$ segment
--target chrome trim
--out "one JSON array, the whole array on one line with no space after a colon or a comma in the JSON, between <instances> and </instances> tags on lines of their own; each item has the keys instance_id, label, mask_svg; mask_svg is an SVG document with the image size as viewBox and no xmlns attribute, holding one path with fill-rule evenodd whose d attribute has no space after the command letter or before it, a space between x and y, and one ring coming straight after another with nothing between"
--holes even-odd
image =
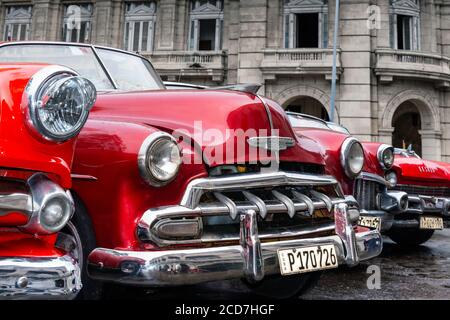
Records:
<instances>
[{"instance_id":1,"label":"chrome trim","mask_svg":"<svg viewBox=\"0 0 450 320\"><path fill-rule=\"evenodd\" d=\"M378 193L379 201L379 205L382 210L389 212L399 213L404 212L408 209L408 194L404 192L400 191L394 191L390 190L383 193Z\"/></svg>"},{"instance_id":2,"label":"chrome trim","mask_svg":"<svg viewBox=\"0 0 450 320\"><path fill-rule=\"evenodd\" d=\"M82 77L74 70L63 66L51 65L43 68L36 72L30 79L25 89L28 107L28 112L25 112L25 121L32 134L33 134L38 138L42 138L49 141L62 142L67 141L78 134L87 120L90 110L94 104L96 99L96 90L94 85L88 80ZM38 116L38 102L36 101L37 97L41 91L48 83L53 78L60 75L65 75L67 80L74 78L84 81L85 85L89 85L94 94L84 107L84 113L79 122L67 133L60 135L55 135L54 133L50 133L47 129L43 127L41 121Z\"/></svg>"},{"instance_id":3,"label":"chrome trim","mask_svg":"<svg viewBox=\"0 0 450 320\"><path fill-rule=\"evenodd\" d=\"M257 95L257 93L261 87L262 86L261 84L251 83L245 83L243 84L236 84L224 86L214 87L204 87L204 89L209 90L225 90L236 91L253 94L253 95Z\"/></svg>"},{"instance_id":4,"label":"chrome trim","mask_svg":"<svg viewBox=\"0 0 450 320\"><path fill-rule=\"evenodd\" d=\"M249 210L241 215L240 224L240 244L242 248L244 264L244 274L247 280L251 282L256 282L262 280L264 277L264 262L261 249L261 243L258 236L257 215L254 210Z\"/></svg>"},{"instance_id":5,"label":"chrome trim","mask_svg":"<svg viewBox=\"0 0 450 320\"><path fill-rule=\"evenodd\" d=\"M356 247L356 236L351 222L347 211L348 207L346 203L341 203L336 205L334 209L335 223L335 227L336 233L341 239L346 250L345 257L345 261L347 265L351 266L355 265L359 263L359 259L358 254Z\"/></svg>"},{"instance_id":6,"label":"chrome trim","mask_svg":"<svg viewBox=\"0 0 450 320\"><path fill-rule=\"evenodd\" d=\"M364 166L364 150L361 144L356 138L352 137L347 137L341 145L340 158L341 165L344 170L345 174L350 178L354 178L359 175L361 171L357 173L350 172L349 168L348 167L348 153L351 147L356 143L360 145L363 153L363 165L360 170L362 170Z\"/></svg>"},{"instance_id":7,"label":"chrome trim","mask_svg":"<svg viewBox=\"0 0 450 320\"><path fill-rule=\"evenodd\" d=\"M98 179L97 177L89 175L77 174L71 174L71 177L72 179L87 180L97 181Z\"/></svg>"},{"instance_id":8,"label":"chrome trim","mask_svg":"<svg viewBox=\"0 0 450 320\"><path fill-rule=\"evenodd\" d=\"M19 227L22 231L33 234L49 234L57 232L61 230L71 218L75 210L74 207L74 203L70 191L63 190L59 185L55 183L42 173L37 173L28 179L27 184L29 185L33 207L28 223ZM42 223L41 216L47 204L54 199L58 199L63 202L66 208L63 208L65 215L58 225L54 226L47 226Z\"/></svg>"},{"instance_id":9,"label":"chrome trim","mask_svg":"<svg viewBox=\"0 0 450 320\"><path fill-rule=\"evenodd\" d=\"M294 190L292 191L295 198L301 201L305 204L308 209L308 215L311 216L313 215L315 208L313 201L307 196L298 192L299 191Z\"/></svg>"},{"instance_id":10,"label":"chrome trim","mask_svg":"<svg viewBox=\"0 0 450 320\"><path fill-rule=\"evenodd\" d=\"M343 197L340 186L334 177L322 175L322 176L279 171L279 172L247 174L242 174L225 177L211 177L196 179L190 182L187 187L182 199L180 205L192 209L197 207L200 201L201 196L206 192L221 191L246 190L256 188L283 186L312 186L333 185L338 195Z\"/></svg>"},{"instance_id":11,"label":"chrome trim","mask_svg":"<svg viewBox=\"0 0 450 320\"><path fill-rule=\"evenodd\" d=\"M264 219L266 217L267 213L267 208L263 200L257 196L248 191L242 191L243 195L252 203L256 205L258 208L259 215Z\"/></svg>"},{"instance_id":12,"label":"chrome trim","mask_svg":"<svg viewBox=\"0 0 450 320\"><path fill-rule=\"evenodd\" d=\"M272 115L270 108L266 102L263 97L255 93L255 95L262 103L265 109L269 122L269 123L271 130L271 135L274 128L273 120Z\"/></svg>"},{"instance_id":13,"label":"chrome trim","mask_svg":"<svg viewBox=\"0 0 450 320\"><path fill-rule=\"evenodd\" d=\"M384 170L388 170L391 169L394 163L394 161L390 167L387 167L383 161L383 157L382 156L385 150L390 149L392 150L393 156L395 160L395 156L394 147L390 145L385 144L381 144L378 148L377 153L377 158L380 165Z\"/></svg>"},{"instance_id":14,"label":"chrome trim","mask_svg":"<svg viewBox=\"0 0 450 320\"><path fill-rule=\"evenodd\" d=\"M4 194L0 194L0 216L6 215L12 212L18 212L27 217L27 221L25 225L18 226L23 232L34 234L50 234L58 231L64 227L68 220L72 217L74 210L74 206L70 191L66 191L57 184L51 180L43 173L35 173L26 181L0 180L0 183L5 186ZM59 199L65 205L65 216L57 226L46 226L41 223L41 214L46 205L53 199ZM19 184L21 186L20 190L17 189Z\"/></svg>"},{"instance_id":15,"label":"chrome trim","mask_svg":"<svg viewBox=\"0 0 450 320\"><path fill-rule=\"evenodd\" d=\"M374 174L366 172L361 172L359 176L356 177L356 179L368 180L371 181L376 182L386 187L392 187L392 186L389 181L388 181L383 177L376 174Z\"/></svg>"},{"instance_id":16,"label":"chrome trim","mask_svg":"<svg viewBox=\"0 0 450 320\"><path fill-rule=\"evenodd\" d=\"M196 284L212 281L241 278L245 276L246 265L242 245L189 249L184 249L156 251L131 251L97 248L89 256L88 272L91 277L98 280L109 281L122 284L130 284L142 286L172 286ZM299 248L304 246L334 244L339 264L347 264L354 265L354 261L346 254L347 250L341 238L337 235L330 236L261 243L262 271L264 275L280 274L277 256L277 251L281 249ZM380 254L382 249L382 238L378 230L356 233L354 245L359 261L370 259ZM133 263L136 267L136 271L131 274L121 271L121 263Z\"/></svg>"},{"instance_id":17,"label":"chrome trim","mask_svg":"<svg viewBox=\"0 0 450 320\"><path fill-rule=\"evenodd\" d=\"M138 167L141 177L149 184L156 187L160 187L166 185L175 179L178 173L180 166L178 166L177 170L173 176L169 179L164 181L160 180L153 176L151 172L147 168L147 156L149 148L160 139L166 139L171 141L178 146L176 139L171 135L167 133L161 131L157 131L150 134L143 142L139 150L137 159ZM181 151L179 147L180 157L181 159Z\"/></svg>"},{"instance_id":18,"label":"chrome trim","mask_svg":"<svg viewBox=\"0 0 450 320\"><path fill-rule=\"evenodd\" d=\"M81 271L77 262L69 255L68 254L58 257L45 257L41 258L35 257L30 258L22 257L14 257L0 258L0 300L5 299L73 299L81 289Z\"/></svg>"},{"instance_id":19,"label":"chrome trim","mask_svg":"<svg viewBox=\"0 0 450 320\"><path fill-rule=\"evenodd\" d=\"M282 151L295 146L295 141L292 137L270 136L261 136L257 137L250 137L247 141L250 146L257 148L259 148L276 152Z\"/></svg>"},{"instance_id":20,"label":"chrome trim","mask_svg":"<svg viewBox=\"0 0 450 320\"><path fill-rule=\"evenodd\" d=\"M215 197L223 204L227 206L229 210L230 217L234 220L237 216L238 212L237 206L234 201L231 200L231 199L219 192L214 192Z\"/></svg>"},{"instance_id":21,"label":"chrome trim","mask_svg":"<svg viewBox=\"0 0 450 320\"><path fill-rule=\"evenodd\" d=\"M290 198L283 194L275 190L272 190L272 195L286 206L287 212L290 218L293 218L295 214L295 207L294 203Z\"/></svg>"},{"instance_id":22,"label":"chrome trim","mask_svg":"<svg viewBox=\"0 0 450 320\"><path fill-rule=\"evenodd\" d=\"M321 200L326 204L327 210L331 212L333 206L332 201L326 194L321 193L314 190L310 190L311 195L312 195L320 200Z\"/></svg>"}]
</instances>

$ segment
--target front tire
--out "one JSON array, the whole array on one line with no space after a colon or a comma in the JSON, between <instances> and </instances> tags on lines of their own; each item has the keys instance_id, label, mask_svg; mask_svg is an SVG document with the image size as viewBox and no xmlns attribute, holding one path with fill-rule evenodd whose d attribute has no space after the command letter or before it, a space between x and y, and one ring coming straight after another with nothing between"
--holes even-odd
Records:
<instances>
[{"instance_id":1,"label":"front tire","mask_svg":"<svg viewBox=\"0 0 450 320\"><path fill-rule=\"evenodd\" d=\"M261 282L253 283L244 282L250 291L257 296L265 298L278 299L284 299L297 298L312 289L317 283L321 275L321 272L315 272L306 274L287 276L267 276Z\"/></svg>"},{"instance_id":2,"label":"front tire","mask_svg":"<svg viewBox=\"0 0 450 320\"><path fill-rule=\"evenodd\" d=\"M424 243L430 239L434 233L434 230L420 229L406 229L394 228L389 230L388 234L389 238L395 242L400 245L409 246L415 246L420 245Z\"/></svg>"},{"instance_id":3,"label":"front tire","mask_svg":"<svg viewBox=\"0 0 450 320\"><path fill-rule=\"evenodd\" d=\"M90 279L87 272L87 259L89 255L96 247L95 235L91 220L85 208L80 199L77 199L74 195L75 208L75 212L72 218L61 232L69 235L74 239L76 246L72 253L78 261L81 269L82 289L75 299L88 300L96 300L101 298L102 294L102 285L100 282Z\"/></svg>"}]
</instances>

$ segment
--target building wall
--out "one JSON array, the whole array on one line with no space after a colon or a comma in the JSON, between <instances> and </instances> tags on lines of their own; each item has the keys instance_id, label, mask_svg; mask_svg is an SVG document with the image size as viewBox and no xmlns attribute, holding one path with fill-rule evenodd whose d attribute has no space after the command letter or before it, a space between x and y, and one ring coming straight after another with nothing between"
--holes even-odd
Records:
<instances>
[{"instance_id":1,"label":"building wall","mask_svg":"<svg viewBox=\"0 0 450 320\"><path fill-rule=\"evenodd\" d=\"M422 136L423 154L425 158L450 161L450 98L448 90L450 82L450 0L420 0L420 47L411 53L395 50L391 48L390 0L341 0L338 43L339 59L335 120L346 126L355 135L363 140L391 142L392 130L392 116L403 101L412 101L419 109L422 120ZM196 62L200 53L188 51L190 0L157 0L156 5L156 19L153 50L141 53L149 57L165 79L204 84L217 85L240 82L255 82L263 84L262 93L284 105L295 97L307 96L316 99L329 111L331 90L331 77L330 50L332 46L335 0L328 0L327 5L328 48L317 50L284 50L283 0L223 0L223 51L211 53L205 58L198 69L192 69L192 62ZM62 40L63 5L81 3L76 1L54 0L0 0L0 35L4 35L5 6L31 3L33 8L29 40L43 40L58 41ZM94 0L94 10L92 20L91 39L93 43L123 48L125 3L121 0ZM368 28L369 6L377 6L380 20L376 28ZM168 62L171 55L178 55L179 65Z\"/></svg>"}]
</instances>

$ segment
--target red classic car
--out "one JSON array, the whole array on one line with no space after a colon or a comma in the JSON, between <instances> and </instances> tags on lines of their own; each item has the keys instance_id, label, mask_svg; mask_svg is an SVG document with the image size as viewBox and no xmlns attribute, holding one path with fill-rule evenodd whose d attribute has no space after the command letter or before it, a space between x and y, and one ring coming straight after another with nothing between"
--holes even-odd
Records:
<instances>
[{"instance_id":1,"label":"red classic car","mask_svg":"<svg viewBox=\"0 0 450 320\"><path fill-rule=\"evenodd\" d=\"M366 161L362 172L351 180L347 175L340 175L332 164L337 161L336 155L329 160L328 173L340 178L345 194L353 194L361 207L360 225L375 227L379 226L381 231L399 244L414 245L422 244L432 237L434 230L442 229L449 226L450 215L449 211L450 203L450 164L422 159L412 150L397 149L381 143L371 142L362 142ZM288 112L291 123L298 134L309 136L325 146L329 154L330 143L339 143L344 139L352 139L349 132L342 126L327 122L307 115ZM334 131L332 140L326 132ZM341 149L345 149L344 143ZM335 150L336 146L330 149Z\"/></svg>"},{"instance_id":2,"label":"red classic car","mask_svg":"<svg viewBox=\"0 0 450 320\"><path fill-rule=\"evenodd\" d=\"M96 96L95 87L87 80L78 76L73 70L60 66L37 64L10 64L0 64L0 228L0 299L36 298L41 299L67 299L75 297L81 288L80 267L74 249L77 245L77 240L71 237L68 222L74 211L73 201L69 190L71 186L71 167L75 144L75 138L86 121Z\"/></svg>"},{"instance_id":3,"label":"red classic car","mask_svg":"<svg viewBox=\"0 0 450 320\"><path fill-rule=\"evenodd\" d=\"M376 228L384 232L390 229L394 221L395 216L406 211L409 198L405 192L391 189L392 185L385 175L392 167L394 162L394 147L379 143L365 142L361 143L349 134L347 129L337 124L325 121L308 115L291 112L287 112L292 126L299 137L304 136L314 140L324 148L326 163L327 173L336 177L340 183L346 195L353 195L359 204L361 212L359 225ZM343 160L350 157L359 159L355 168L347 167Z\"/></svg>"},{"instance_id":4,"label":"red classic car","mask_svg":"<svg viewBox=\"0 0 450 320\"><path fill-rule=\"evenodd\" d=\"M395 149L396 156L394 164L391 170L386 173L386 178L391 184L390 189L408 193L408 209L403 213L396 216L393 224L388 234L391 239L400 244L413 245L421 244L430 239L436 229L437 230L449 227L450 215L449 209L450 205L450 164L446 163L421 159L410 147L409 149Z\"/></svg>"},{"instance_id":5,"label":"red classic car","mask_svg":"<svg viewBox=\"0 0 450 320\"><path fill-rule=\"evenodd\" d=\"M72 189L75 202L75 214L72 220L81 241L83 263L92 279L139 286L175 286L242 277L246 285L259 294L282 297L297 294L313 282L319 270L354 264L379 254L383 246L379 231L356 227L360 212L354 199L346 199L335 177L325 174L325 159L321 146L307 137L297 138L280 106L255 94L257 87L244 85L214 90L167 90L149 62L140 56L113 49L82 44L23 42L0 45L0 61L49 62L70 67L92 81L100 93L76 145L73 170L76 175ZM94 292L97 282L86 280L83 284L87 293ZM342 159L347 167L353 167L353 158Z\"/></svg>"}]
</instances>

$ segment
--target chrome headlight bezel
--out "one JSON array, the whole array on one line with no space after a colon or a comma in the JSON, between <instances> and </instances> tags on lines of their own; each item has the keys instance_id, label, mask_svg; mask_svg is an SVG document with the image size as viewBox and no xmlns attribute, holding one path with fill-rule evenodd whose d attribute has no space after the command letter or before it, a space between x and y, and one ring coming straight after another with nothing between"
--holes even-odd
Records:
<instances>
[{"instance_id":1,"label":"chrome headlight bezel","mask_svg":"<svg viewBox=\"0 0 450 320\"><path fill-rule=\"evenodd\" d=\"M142 144L139 151L138 158L138 167L141 177L149 184L156 187L161 187L166 185L173 181L177 177L179 170L181 166L182 155L181 150L175 138L171 135L167 133L163 132L154 132L147 137ZM162 142L171 144L177 148L178 152L178 161L175 162L176 168L171 175L164 179L157 177L151 167L152 165L152 152L156 146Z\"/></svg>"},{"instance_id":2,"label":"chrome headlight bezel","mask_svg":"<svg viewBox=\"0 0 450 320\"><path fill-rule=\"evenodd\" d=\"M382 168L382 169L387 170L391 169L393 165L395 160L395 156L394 147L390 145L385 144L381 144L383 145L380 145L377 151L377 158L379 163ZM385 162L384 160L384 156L386 152L391 152L392 154L392 163L390 164Z\"/></svg>"},{"instance_id":3,"label":"chrome headlight bezel","mask_svg":"<svg viewBox=\"0 0 450 320\"><path fill-rule=\"evenodd\" d=\"M55 142L64 142L72 138L78 134L86 122L90 111L96 100L96 90L94 85L88 80L80 76L73 70L69 68L61 66L49 66L41 69L32 76L27 85L25 91L28 109L24 110L26 122L29 128L34 135L45 140ZM82 104L82 111L76 123L69 129L66 128L59 133L53 132L47 128L42 119L40 114L42 103L41 98L44 93L51 93L53 94L49 100L64 92L64 87L69 81L76 85L85 100Z\"/></svg>"},{"instance_id":4,"label":"chrome headlight bezel","mask_svg":"<svg viewBox=\"0 0 450 320\"><path fill-rule=\"evenodd\" d=\"M387 171L385 175L385 180L389 182L391 188L396 186L398 182L398 178L396 172L394 171Z\"/></svg>"},{"instance_id":5,"label":"chrome headlight bezel","mask_svg":"<svg viewBox=\"0 0 450 320\"><path fill-rule=\"evenodd\" d=\"M358 176L362 172L364 165L365 158L364 154L364 150L360 142L356 138L352 137L346 138L341 147L341 154L340 156L341 164L347 177L352 179ZM352 161L349 156L353 149L354 148L359 148L361 151L362 162L360 168L357 172L352 170L350 161Z\"/></svg>"}]
</instances>

